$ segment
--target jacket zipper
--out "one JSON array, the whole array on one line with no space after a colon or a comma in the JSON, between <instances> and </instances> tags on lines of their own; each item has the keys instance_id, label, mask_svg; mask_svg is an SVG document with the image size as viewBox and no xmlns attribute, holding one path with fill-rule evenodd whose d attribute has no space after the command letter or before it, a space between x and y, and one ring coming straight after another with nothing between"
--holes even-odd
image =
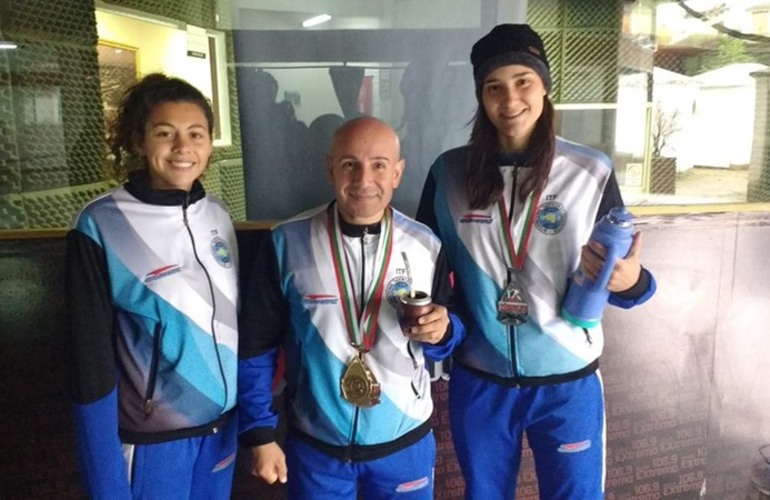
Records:
<instances>
[{"instance_id":1,"label":"jacket zipper","mask_svg":"<svg viewBox=\"0 0 770 500\"><path fill-rule=\"evenodd\" d=\"M518 377L517 360L515 352L516 334L517 327L509 324L508 328L510 341L510 359L512 376L516 378ZM519 166L516 163L513 167L510 208L509 209L509 218L508 216L509 223L513 224L513 219L515 212L516 194L518 171Z\"/></svg>"},{"instance_id":2,"label":"jacket zipper","mask_svg":"<svg viewBox=\"0 0 770 500\"><path fill-rule=\"evenodd\" d=\"M517 326L512 325L508 325L508 328L511 341L511 351L510 349L511 357L511 363L512 375L514 380L518 379L517 358L515 352L515 343ZM514 387L518 387L518 382L516 382Z\"/></svg>"},{"instance_id":3,"label":"jacket zipper","mask_svg":"<svg viewBox=\"0 0 770 500\"><path fill-rule=\"evenodd\" d=\"M356 445L355 442L355 437L357 430L359 416L360 412L360 408L356 405L354 412L354 416L352 428L352 432L350 437L350 441L345 453L344 458L344 462L348 463L352 461L353 453Z\"/></svg>"},{"instance_id":4,"label":"jacket zipper","mask_svg":"<svg viewBox=\"0 0 770 500\"><path fill-rule=\"evenodd\" d=\"M362 315L364 310L363 304L366 299L366 238L369 234L369 227L364 225L364 230L361 236L361 273L359 297L360 310ZM351 430L350 443L345 454L345 462L351 462L353 455L353 451L356 446L356 434L358 431L358 417L362 409L356 406L353 416L353 426ZM361 323L361 316L358 316L358 322ZM363 342L363 338L360 340Z\"/></svg>"},{"instance_id":5,"label":"jacket zipper","mask_svg":"<svg viewBox=\"0 0 770 500\"><path fill-rule=\"evenodd\" d=\"M365 286L366 282L365 275L366 266L365 241L365 236L368 235L368 227L364 226L362 235L360 239L361 259L360 295L359 302L361 314L363 314L363 306L365 298ZM354 416L349 444L344 457L346 463L352 461L353 452L356 446L355 439L357 431L360 409L357 405L354 411ZM360 315L358 319L360 324L361 319Z\"/></svg>"},{"instance_id":6,"label":"jacket zipper","mask_svg":"<svg viewBox=\"0 0 770 500\"><path fill-rule=\"evenodd\" d=\"M412 361L413 367L415 371L419 368L419 366L416 360L411 347L411 340L407 340L407 350L410 357ZM413 392L417 399L421 399L422 396L414 384L414 380L410 380L410 384Z\"/></svg>"},{"instance_id":7,"label":"jacket zipper","mask_svg":"<svg viewBox=\"0 0 770 500\"><path fill-rule=\"evenodd\" d=\"M210 324L214 349L217 359L218 367L223 384L224 394L224 400L222 404L222 411L226 409L229 396L229 390L226 378L217 340L215 324L216 310L216 301L212 279L206 267L198 255L195 239L189 224L187 210L189 206L190 198L190 193L187 191L183 207L183 222L190 238L194 256L196 261L200 266L206 277L212 301L212 311Z\"/></svg>"},{"instance_id":8,"label":"jacket zipper","mask_svg":"<svg viewBox=\"0 0 770 500\"><path fill-rule=\"evenodd\" d=\"M143 410L146 416L149 417L153 410L153 399L159 364L161 345L162 329L160 324L156 324L153 340L153 347L147 386L144 399Z\"/></svg>"}]
</instances>

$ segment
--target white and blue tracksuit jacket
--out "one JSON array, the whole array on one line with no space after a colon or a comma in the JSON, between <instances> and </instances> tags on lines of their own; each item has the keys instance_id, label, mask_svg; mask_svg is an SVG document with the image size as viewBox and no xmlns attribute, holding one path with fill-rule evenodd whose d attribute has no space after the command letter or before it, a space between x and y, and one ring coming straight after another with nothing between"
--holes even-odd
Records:
<instances>
[{"instance_id":1,"label":"white and blue tracksuit jacket","mask_svg":"<svg viewBox=\"0 0 770 500\"><path fill-rule=\"evenodd\" d=\"M74 357L72 386L80 457L92 496L107 495L127 486L126 466L121 449L122 443L149 444L210 434L226 423L236 402L237 376L237 244L231 218L221 202L206 193L197 181L190 192L174 190L153 190L148 187L146 173L134 173L127 184L88 203L79 213L67 238L67 284L70 318L69 344Z\"/></svg>"},{"instance_id":2,"label":"white and blue tracksuit jacket","mask_svg":"<svg viewBox=\"0 0 770 500\"><path fill-rule=\"evenodd\" d=\"M277 417L272 408L271 383L275 369L277 348L282 345L286 354L287 410L290 430L317 448L341 459L358 461L382 457L418 441L430 430L430 418L433 408L430 392L430 380L424 358L445 359L464 336L463 324L450 314L450 332L439 345L430 345L409 341L401 332L395 311L396 297L408 289L406 274L401 252L407 253L415 288L431 292L435 303L449 306L451 291L439 241L428 228L393 210L393 251L385 276L378 328L372 349L363 358L380 384L380 403L372 407L360 408L343 399L340 393L340 381L347 366L357 351L350 345L332 258L327 222L336 207L332 204L306 216L282 224L273 229L271 240L257 259L255 270L244 293L239 370L239 398L242 444L253 446L273 441ZM379 240L380 225L355 226L341 222L347 265L359 279L363 273L366 288L372 286L373 255L370 246Z\"/></svg>"},{"instance_id":3,"label":"white and blue tracksuit jacket","mask_svg":"<svg viewBox=\"0 0 770 500\"><path fill-rule=\"evenodd\" d=\"M573 380L595 372L604 342L601 325L590 329L575 327L561 318L559 312L570 274L578 268L581 247L587 242L596 220L614 206L622 206L622 201L608 158L595 150L557 138L555 156L549 178L535 209L535 218L525 263L519 275L529 306L529 320L520 326L510 327L496 320L496 306L507 279L500 216L496 204L484 210L470 210L465 191L465 180L469 151L466 146L441 154L430 170L417 218L430 226L441 239L456 280L458 299L468 332L466 340L454 353L454 360L478 375L507 385L533 385ZM629 293L610 295L610 302L621 307L629 307L643 302L655 292L655 281L644 269L640 281ZM512 226L513 239L517 242L524 229L526 216L521 215ZM506 193L510 204L510 185Z\"/></svg>"}]
</instances>

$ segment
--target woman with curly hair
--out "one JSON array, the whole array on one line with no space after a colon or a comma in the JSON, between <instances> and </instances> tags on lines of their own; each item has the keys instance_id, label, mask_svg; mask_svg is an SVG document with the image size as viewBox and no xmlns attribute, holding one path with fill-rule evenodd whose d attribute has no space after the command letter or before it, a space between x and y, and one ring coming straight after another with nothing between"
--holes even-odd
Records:
<instances>
[{"instance_id":1,"label":"woman with curly hair","mask_svg":"<svg viewBox=\"0 0 770 500\"><path fill-rule=\"evenodd\" d=\"M71 390L75 412L77 446L87 491L92 498L224 498L230 495L236 448L236 419L232 412L236 401L237 329L237 262L235 234L230 216L221 201L206 193L199 179L208 166L212 150L213 113L206 97L186 81L152 73L128 90L120 106L109 139L115 180L123 184L91 201L79 212L67 237L67 283L72 373Z\"/></svg>"}]
</instances>

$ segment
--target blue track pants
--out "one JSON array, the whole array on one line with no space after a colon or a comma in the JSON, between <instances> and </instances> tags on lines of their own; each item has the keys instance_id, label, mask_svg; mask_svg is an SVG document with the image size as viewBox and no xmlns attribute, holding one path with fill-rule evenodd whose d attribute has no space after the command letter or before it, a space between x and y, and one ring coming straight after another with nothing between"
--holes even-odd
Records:
<instances>
[{"instance_id":1,"label":"blue track pants","mask_svg":"<svg viewBox=\"0 0 770 500\"><path fill-rule=\"evenodd\" d=\"M237 433L238 417L234 416L219 432L207 436L176 440L163 443L146 445L124 445L124 454L129 458L132 496L134 499L183 500L225 500L230 498L237 446Z\"/></svg>"},{"instance_id":2,"label":"blue track pants","mask_svg":"<svg viewBox=\"0 0 770 500\"><path fill-rule=\"evenodd\" d=\"M516 483L521 461L522 441L525 432L534 457L541 499L552 500L601 500L603 496L605 458L604 443L605 428L603 390L598 372L581 379L563 383L530 387L507 387L478 377L455 363L451 373L449 388L450 421L455 449L466 484L466 498L474 500L515 499Z\"/></svg>"},{"instance_id":3,"label":"blue track pants","mask_svg":"<svg viewBox=\"0 0 770 500\"><path fill-rule=\"evenodd\" d=\"M366 500L402 499L407 500L433 500L433 472L437 447L432 431L415 444L382 458L359 462L346 462L336 459L289 434L285 448L288 473L287 491L289 500L338 500L345 499L356 500L358 487Z\"/></svg>"}]
</instances>

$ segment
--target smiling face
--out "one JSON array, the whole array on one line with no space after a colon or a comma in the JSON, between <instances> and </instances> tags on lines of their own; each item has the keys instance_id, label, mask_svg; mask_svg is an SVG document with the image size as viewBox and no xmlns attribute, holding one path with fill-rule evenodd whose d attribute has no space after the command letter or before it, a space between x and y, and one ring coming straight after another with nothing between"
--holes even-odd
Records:
<instances>
[{"instance_id":1,"label":"smiling face","mask_svg":"<svg viewBox=\"0 0 770 500\"><path fill-rule=\"evenodd\" d=\"M177 189L189 191L195 180L199 178L207 166L213 149L212 140L208 122L203 110L198 105L187 102L164 102L155 106L149 115L145 127L144 135L137 146L138 153L146 159L149 172L151 187L155 189Z\"/></svg>"},{"instance_id":2,"label":"smiling face","mask_svg":"<svg viewBox=\"0 0 770 500\"><path fill-rule=\"evenodd\" d=\"M544 97L547 93L541 78L533 69L523 65L507 65L500 67L489 73L482 84L481 95L482 104L487 116L496 129L499 143L503 151L517 151L527 149L528 144L536 123L543 111Z\"/></svg>"},{"instance_id":3,"label":"smiling face","mask_svg":"<svg viewBox=\"0 0 770 500\"><path fill-rule=\"evenodd\" d=\"M393 192L399 185L405 162L401 159L398 137L388 125L376 119L367 117L351 121L342 126L335 134L327 161L328 174L335 190L338 210L342 218L349 223L361 225L372 224L380 221L392 198Z\"/></svg>"}]
</instances>

